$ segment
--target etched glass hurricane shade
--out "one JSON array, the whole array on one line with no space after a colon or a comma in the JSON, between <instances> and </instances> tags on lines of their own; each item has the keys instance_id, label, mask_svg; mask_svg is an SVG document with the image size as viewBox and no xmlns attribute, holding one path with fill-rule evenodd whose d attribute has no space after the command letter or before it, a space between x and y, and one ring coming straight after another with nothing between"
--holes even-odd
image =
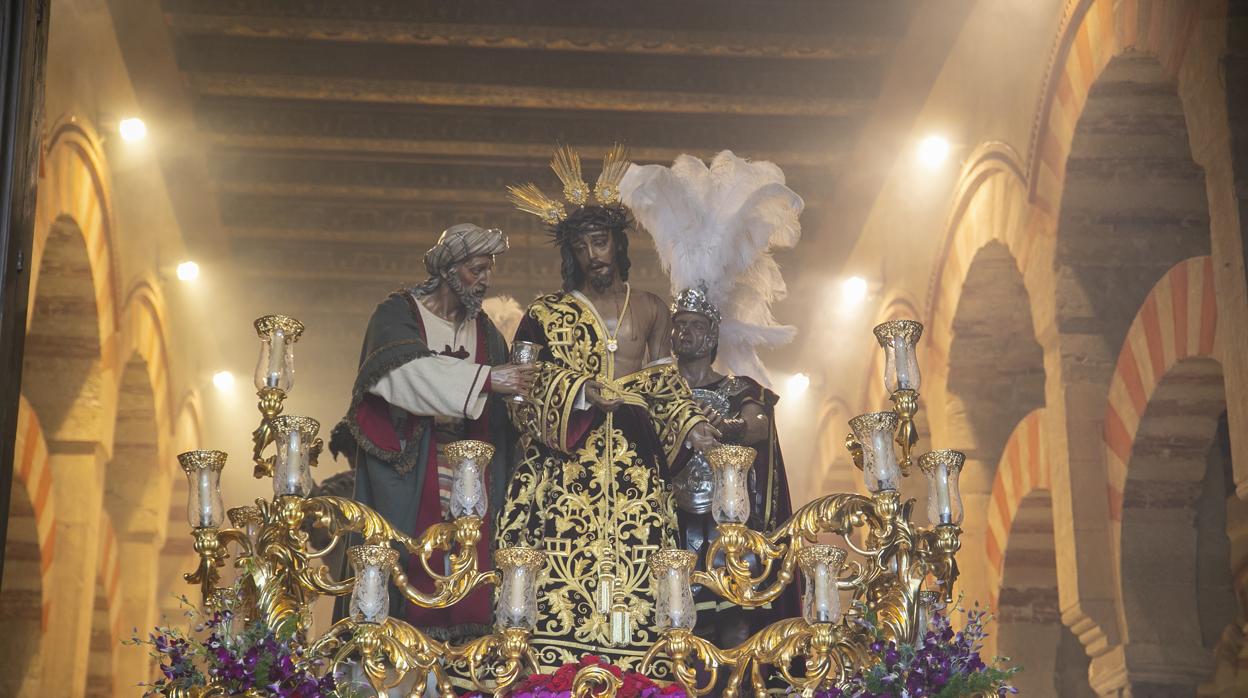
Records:
<instances>
[{"instance_id":1,"label":"etched glass hurricane shade","mask_svg":"<svg viewBox=\"0 0 1248 698\"><path fill-rule=\"evenodd\" d=\"M275 388L285 392L292 389L294 377L294 363L293 348L303 329L302 325L292 318L278 315L270 315L255 320L255 328L260 341L260 352L254 377L255 389Z\"/></svg>"},{"instance_id":2,"label":"etched glass hurricane shade","mask_svg":"<svg viewBox=\"0 0 1248 698\"><path fill-rule=\"evenodd\" d=\"M919 466L928 480L928 520L933 525L960 525L963 520L964 512L959 489L959 476L965 461L965 455L959 451L942 449L930 452L920 457Z\"/></svg>"},{"instance_id":3,"label":"etched glass hurricane shade","mask_svg":"<svg viewBox=\"0 0 1248 698\"><path fill-rule=\"evenodd\" d=\"M923 327L920 323L910 320L896 320L880 324L874 328L874 333L885 352L885 388L891 393L901 390L919 391L921 380L916 349Z\"/></svg>"},{"instance_id":4,"label":"etched glass hurricane shade","mask_svg":"<svg viewBox=\"0 0 1248 698\"><path fill-rule=\"evenodd\" d=\"M829 545L817 544L806 546L797 552L797 562L803 573L804 581L802 604L803 616L808 623L838 623L841 616L840 596L837 587L837 578L847 554L845 550Z\"/></svg>"},{"instance_id":5,"label":"etched glass hurricane shade","mask_svg":"<svg viewBox=\"0 0 1248 698\"><path fill-rule=\"evenodd\" d=\"M223 523L225 514L224 504L220 488L220 475L226 460L226 454L220 451L204 450L197 450L179 454L178 459L188 481L188 522L194 528L217 528Z\"/></svg>"},{"instance_id":6,"label":"etched glass hurricane shade","mask_svg":"<svg viewBox=\"0 0 1248 698\"><path fill-rule=\"evenodd\" d=\"M713 448L706 452L706 457L713 468L712 516L716 523L726 523L745 524L750 517L750 504L747 484L749 471L755 460L756 452L752 447L725 445Z\"/></svg>"},{"instance_id":7,"label":"etched glass hurricane shade","mask_svg":"<svg viewBox=\"0 0 1248 698\"><path fill-rule=\"evenodd\" d=\"M659 630L680 629L693 630L696 625L696 613L691 584L691 573L696 562L696 556L693 552L679 549L663 549L649 556L649 565L655 586L656 622Z\"/></svg>"},{"instance_id":8,"label":"etched glass hurricane shade","mask_svg":"<svg viewBox=\"0 0 1248 698\"><path fill-rule=\"evenodd\" d=\"M348 553L355 577L349 608L350 615L358 621L369 623L382 623L387 619L389 607L389 578L392 566L398 561L398 551L384 545L359 545L349 548Z\"/></svg>"},{"instance_id":9,"label":"etched glass hurricane shade","mask_svg":"<svg viewBox=\"0 0 1248 698\"><path fill-rule=\"evenodd\" d=\"M885 490L898 490L900 482L901 473L893 447L895 433L900 419L895 412L877 412L860 415L850 420L849 424L863 451L863 470L865 485L870 492L875 493Z\"/></svg>"},{"instance_id":10,"label":"etched glass hurricane shade","mask_svg":"<svg viewBox=\"0 0 1248 698\"><path fill-rule=\"evenodd\" d=\"M445 448L445 454L453 470L449 507L451 516L457 518L468 516L484 517L487 511L488 501L485 487L484 472L493 457L495 450L493 446L484 442L472 440L463 440L449 443Z\"/></svg>"},{"instance_id":11,"label":"etched glass hurricane shade","mask_svg":"<svg viewBox=\"0 0 1248 698\"><path fill-rule=\"evenodd\" d=\"M512 547L499 549L495 554L495 564L500 572L500 587L497 598L496 624L499 629L518 628L532 630L536 628L538 612L537 589L538 581L546 562L546 554L533 548Z\"/></svg>"},{"instance_id":12,"label":"etched glass hurricane shade","mask_svg":"<svg viewBox=\"0 0 1248 698\"><path fill-rule=\"evenodd\" d=\"M278 496L290 495L307 496L314 487L309 468L309 449L314 442L319 428L319 422L307 417L287 415L282 415L272 419L272 425L276 435L275 445L277 450L273 476L274 494Z\"/></svg>"}]
</instances>

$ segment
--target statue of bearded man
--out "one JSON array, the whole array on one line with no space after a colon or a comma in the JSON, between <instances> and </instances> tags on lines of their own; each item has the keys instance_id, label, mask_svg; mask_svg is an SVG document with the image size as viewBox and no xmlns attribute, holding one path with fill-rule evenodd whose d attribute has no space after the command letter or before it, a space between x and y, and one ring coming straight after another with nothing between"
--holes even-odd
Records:
<instances>
[{"instance_id":1,"label":"statue of bearded man","mask_svg":"<svg viewBox=\"0 0 1248 698\"><path fill-rule=\"evenodd\" d=\"M486 476L490 511L498 511L504 497L506 468L514 438L501 396L522 394L533 384L534 367L507 364L507 344L481 306L492 279L496 256L509 248L503 232L465 223L449 227L423 258L429 278L419 285L393 293L376 308L366 330L359 367L346 416L335 430L331 449L345 453L356 471L354 499L375 509L398 530L413 536L449 517L450 489L453 473L444 455L445 444L465 438L490 442L497 450ZM457 640L489 632L492 616L489 589L480 589L450 609L423 609L409 604L405 610L402 595L391 594L391 613L439 638ZM433 585L416 559L402 561L412 584L431 591ZM480 569L490 569L489 543L493 538L488 519L478 551Z\"/></svg>"}]
</instances>

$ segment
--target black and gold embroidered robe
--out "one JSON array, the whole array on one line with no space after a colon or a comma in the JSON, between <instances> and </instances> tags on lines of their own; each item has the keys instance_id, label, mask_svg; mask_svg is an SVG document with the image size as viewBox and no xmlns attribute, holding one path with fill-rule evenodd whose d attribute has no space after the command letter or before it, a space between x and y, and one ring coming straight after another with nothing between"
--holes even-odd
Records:
<instances>
[{"instance_id":1,"label":"black and gold embroidered robe","mask_svg":"<svg viewBox=\"0 0 1248 698\"><path fill-rule=\"evenodd\" d=\"M673 362L664 362L626 376L616 376L611 354L605 349L605 331L593 307L574 294L559 293L541 297L529 307L514 339L542 344L537 381L528 404L512 405L511 416L522 437L498 529L500 546L528 545L545 551L549 557L547 573L539 589L539 622L532 641L541 662L547 668L593 653L622 666L637 668L646 650L656 641L652 587L646 560L658 548L678 546L676 515L668 475L681 467L686 436L704 417ZM596 379L620 393L626 403L611 414L578 402L586 382Z\"/></svg>"}]
</instances>

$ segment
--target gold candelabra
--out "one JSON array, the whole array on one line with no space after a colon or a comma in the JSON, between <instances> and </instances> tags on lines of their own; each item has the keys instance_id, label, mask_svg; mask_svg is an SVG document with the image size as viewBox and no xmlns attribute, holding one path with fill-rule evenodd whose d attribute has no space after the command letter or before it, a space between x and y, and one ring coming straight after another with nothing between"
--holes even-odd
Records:
<instances>
[{"instance_id":1,"label":"gold candelabra","mask_svg":"<svg viewBox=\"0 0 1248 698\"><path fill-rule=\"evenodd\" d=\"M304 326L289 317L267 316L255 321L262 348L256 374L261 424L253 435L255 475L273 478L274 498L228 510L231 527L226 527L219 480L227 455L219 451L191 451L178 457L191 485L187 513L200 563L185 579L199 586L205 606L230 610L236 622L309 633L312 605L319 596L350 597L349 613L308 644L307 661L324 660L328 672L358 666L372 692L380 698L404 681L431 679L442 698L455 696L449 666L482 691L500 693L520 679L526 666L538 669L529 641L537 620L537 584L547 559L542 551L520 547L496 550L494 571L479 570L476 550L486 509L483 471L495 452L492 444L458 441L444 449L454 469L451 520L435 524L416 537L396 530L378 512L347 498L311 495L310 470L321 448L316 419L281 414L293 377L293 346ZM874 332L886 354L885 378L894 410L855 416L847 445L870 494L836 493L808 503L772 532L748 529L749 501L745 475L757 455L750 447L721 445L706 454L715 474L713 511L718 533L705 552L706 568L698 571L695 553L675 549L659 550L650 560L661 639L645 655L643 670L662 655L671 662L673 678L695 697L717 691L729 698L741 695L744 683L756 697L766 695L772 675L803 693L837 685L877 660L870 647L877 635L862 622L868 614L886 639L904 642L920 637L937 602L952 600L963 513L957 483L965 457L957 451L935 450L916 459L929 484L926 528L912 522L915 500L902 501L898 491L918 440L912 423L918 408L919 372L914 350L923 328L918 322L896 321L878 326ZM696 634L692 584L699 584L740 608L757 608L774 602L802 577L802 616L778 620L735 647L722 649ZM485 586L495 586L496 632L459 645L437 640L389 613L391 590L419 608L446 608ZM572 689L574 697L614 696L621 682L603 667L590 666L577 673ZM341 578L322 561L350 536L361 541L346 548L353 574ZM165 695L194 698L226 694L212 684L190 691L170 689ZM240 573L232 586L220 588L220 570L232 556ZM416 589L405 571L416 567L433 581L433 592ZM330 541L320 549L310 545L309 527L323 529ZM430 565L436 554L445 554L445 566ZM843 547L818 542L827 536L841 541ZM842 593L852 601L843 610Z\"/></svg>"}]
</instances>

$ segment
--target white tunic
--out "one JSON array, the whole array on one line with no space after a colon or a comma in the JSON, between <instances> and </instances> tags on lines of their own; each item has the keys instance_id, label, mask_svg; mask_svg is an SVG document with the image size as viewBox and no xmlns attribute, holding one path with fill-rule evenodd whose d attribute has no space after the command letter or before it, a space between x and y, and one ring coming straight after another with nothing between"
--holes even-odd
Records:
<instances>
[{"instance_id":1,"label":"white tunic","mask_svg":"<svg viewBox=\"0 0 1248 698\"><path fill-rule=\"evenodd\" d=\"M491 367L474 362L477 344L476 321L466 321L457 325L436 315L417 300L415 305L419 308L425 331L426 344L435 355L415 359L395 369L379 380L370 392L412 414L453 419L478 419L484 410L488 396L484 391ZM463 359L438 353L449 350L467 352L469 358Z\"/></svg>"}]
</instances>

